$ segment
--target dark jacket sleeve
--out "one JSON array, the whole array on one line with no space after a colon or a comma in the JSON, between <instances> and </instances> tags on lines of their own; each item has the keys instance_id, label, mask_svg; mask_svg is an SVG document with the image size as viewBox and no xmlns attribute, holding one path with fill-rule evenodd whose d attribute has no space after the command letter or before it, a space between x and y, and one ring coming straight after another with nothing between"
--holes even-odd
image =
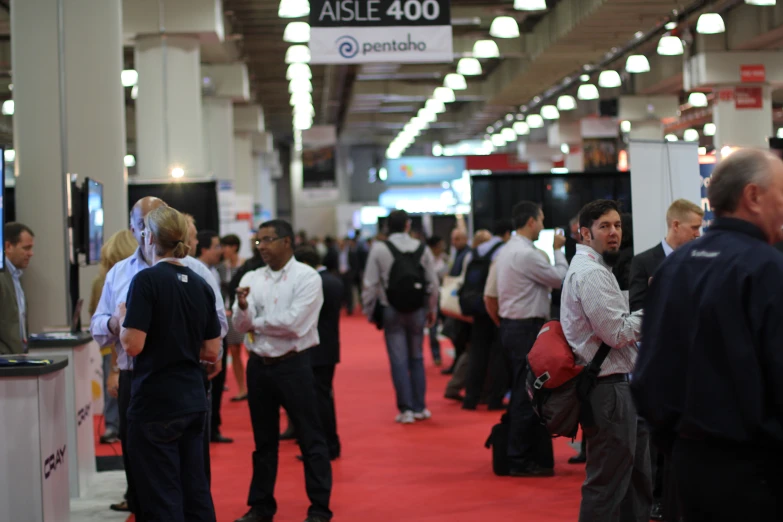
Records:
<instances>
[{"instance_id":1,"label":"dark jacket sleeve","mask_svg":"<svg viewBox=\"0 0 783 522\"><path fill-rule=\"evenodd\" d=\"M642 309L649 285L648 281L650 276L647 269L647 253L645 252L634 257L631 263L629 295L630 303L630 310L633 312Z\"/></svg>"},{"instance_id":2,"label":"dark jacket sleeve","mask_svg":"<svg viewBox=\"0 0 783 522\"><path fill-rule=\"evenodd\" d=\"M23 349L20 334L18 311L14 286L9 271L0 272L0 354L5 355L22 353Z\"/></svg>"}]
</instances>

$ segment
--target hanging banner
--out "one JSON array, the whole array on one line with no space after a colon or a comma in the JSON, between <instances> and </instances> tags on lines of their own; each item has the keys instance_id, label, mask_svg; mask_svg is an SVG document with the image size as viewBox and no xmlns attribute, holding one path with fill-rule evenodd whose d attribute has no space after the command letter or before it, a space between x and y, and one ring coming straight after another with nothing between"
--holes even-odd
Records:
<instances>
[{"instance_id":1,"label":"hanging banner","mask_svg":"<svg viewBox=\"0 0 783 522\"><path fill-rule=\"evenodd\" d=\"M374 63L383 62L406 63L453 62L452 32L449 0L310 0L310 38L311 64Z\"/></svg>"}]
</instances>

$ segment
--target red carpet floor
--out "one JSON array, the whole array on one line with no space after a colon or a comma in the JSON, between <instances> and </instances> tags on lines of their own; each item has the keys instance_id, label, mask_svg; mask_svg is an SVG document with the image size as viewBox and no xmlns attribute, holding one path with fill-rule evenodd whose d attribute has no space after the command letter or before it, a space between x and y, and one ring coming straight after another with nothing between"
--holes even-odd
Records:
<instances>
[{"instance_id":1,"label":"red carpet floor","mask_svg":"<svg viewBox=\"0 0 783 522\"><path fill-rule=\"evenodd\" d=\"M393 389L382 334L360 316L342 318L342 363L336 368L335 389L339 432L342 444L342 457L333 463L334 484L332 502L336 522L395 522L403 520L434 522L523 520L527 522L571 522L577 519L584 467L567 465L566 460L575 453L566 440L555 439L556 477L538 479L498 477L491 472L491 454L483 445L491 427L501 415L497 412L461 410L458 403L444 399L443 392L448 379L432 364L426 338L427 403L434 416L431 420L403 426L393 422L396 411ZM222 434L236 439L234 444L212 445L212 489L219 522L231 522L247 510L246 501L251 472L252 433L246 402L232 403L227 400L236 393L233 375L229 374L228 382L232 390L224 394ZM278 506L277 522L302 522L309 504L305 493L302 464L294 458L299 452L295 442L281 442L276 495ZM99 455L111 455L120 450L116 448L99 444Z\"/></svg>"}]
</instances>

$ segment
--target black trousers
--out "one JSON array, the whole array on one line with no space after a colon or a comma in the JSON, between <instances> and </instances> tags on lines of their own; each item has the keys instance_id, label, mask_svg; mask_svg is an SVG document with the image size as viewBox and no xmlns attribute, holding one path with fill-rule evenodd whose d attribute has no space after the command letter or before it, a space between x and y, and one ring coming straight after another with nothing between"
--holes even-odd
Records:
<instances>
[{"instance_id":1,"label":"black trousers","mask_svg":"<svg viewBox=\"0 0 783 522\"><path fill-rule=\"evenodd\" d=\"M349 315L353 314L354 304L354 300L353 289L355 278L353 271L349 271L340 275L343 282L343 302Z\"/></svg>"},{"instance_id":2,"label":"black trousers","mask_svg":"<svg viewBox=\"0 0 783 522\"><path fill-rule=\"evenodd\" d=\"M553 449L551 437L534 412L525 388L525 380L527 369L527 357L545 320L536 318L520 320L512 319L502 319L500 327L500 335L505 351L510 359L512 368L511 399L508 410L509 416L509 432L508 457L511 469L523 470L534 463L541 467L550 468L554 467Z\"/></svg>"},{"instance_id":3,"label":"black trousers","mask_svg":"<svg viewBox=\"0 0 783 522\"><path fill-rule=\"evenodd\" d=\"M119 376L118 395L119 419L119 435L121 442L122 454L127 483L126 498L129 508L136 516L136 520L140 522L144 521L143 513L141 513L140 504L135 484L134 475L128 450L128 423L127 414L131 397L132 371L121 371Z\"/></svg>"},{"instance_id":4,"label":"black trousers","mask_svg":"<svg viewBox=\"0 0 783 522\"><path fill-rule=\"evenodd\" d=\"M488 404L493 407L500 407L508 387L508 373L506 361L498 333L498 329L489 316L475 316L471 331L471 345L468 364L468 376L464 403L473 406L479 403L486 384L488 389L487 396Z\"/></svg>"},{"instance_id":5,"label":"black trousers","mask_svg":"<svg viewBox=\"0 0 783 522\"><path fill-rule=\"evenodd\" d=\"M247 505L257 509L261 516L273 517L277 510L274 492L277 473L280 425L279 408L284 407L297 433L297 439L304 461L305 485L311 504L308 510L308 516L319 516L331 520L332 514L329 508L332 485L332 472L328 451L316 406L314 377L309 352L305 351L273 364L265 364L261 357L251 353L247 366L248 401L255 443L255 450L252 457L253 473Z\"/></svg>"},{"instance_id":6,"label":"black trousers","mask_svg":"<svg viewBox=\"0 0 783 522\"><path fill-rule=\"evenodd\" d=\"M205 435L205 411L157 421L130 420L128 424L128 450L137 474L136 485L145 519L151 522L215 522L215 512L204 466L202 441Z\"/></svg>"},{"instance_id":7,"label":"black trousers","mask_svg":"<svg viewBox=\"0 0 783 522\"><path fill-rule=\"evenodd\" d=\"M698 441L678 439L674 443L672 455L673 473L681 506L681 514L686 522L778 521L783 519L783 504L780 493L783 488L783 477L780 473L781 460L778 449L769 449L747 446L721 441Z\"/></svg>"},{"instance_id":8,"label":"black trousers","mask_svg":"<svg viewBox=\"0 0 783 522\"><path fill-rule=\"evenodd\" d=\"M221 407L226 379L226 369L228 353L226 340L224 337L223 341L222 371L212 379L212 395L211 399L210 430L207 437L208 441L211 436L220 433L221 417Z\"/></svg>"},{"instance_id":9,"label":"black trousers","mask_svg":"<svg viewBox=\"0 0 783 522\"><path fill-rule=\"evenodd\" d=\"M316 402L316 406L325 437L330 459L337 458L341 452L341 446L337 432L336 413L334 397L333 382L336 365L314 366L313 368Z\"/></svg>"}]
</instances>

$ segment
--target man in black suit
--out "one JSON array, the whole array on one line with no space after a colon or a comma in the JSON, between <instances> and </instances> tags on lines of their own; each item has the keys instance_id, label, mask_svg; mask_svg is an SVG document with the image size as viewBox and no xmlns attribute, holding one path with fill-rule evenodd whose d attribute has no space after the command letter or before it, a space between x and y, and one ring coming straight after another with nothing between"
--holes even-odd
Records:
<instances>
[{"instance_id":1,"label":"man in black suit","mask_svg":"<svg viewBox=\"0 0 783 522\"><path fill-rule=\"evenodd\" d=\"M663 241L650 249L635 256L632 261L629 292L631 312L642 309L650 281L658 267L668 255L681 246L699 237L700 235L704 212L699 206L685 199L678 199L671 204L666 214L667 226L667 233ZM669 472L664 455L651 444L650 452L654 483L653 492L654 500L651 515L652 520L669 520L674 522L678 519L671 481L667 479Z\"/></svg>"},{"instance_id":2,"label":"man in black suit","mask_svg":"<svg viewBox=\"0 0 783 522\"><path fill-rule=\"evenodd\" d=\"M306 245L297 247L295 254L297 261L307 264L318 271L322 279L324 301L320 312L318 326L319 344L310 349L311 362L315 379L317 409L320 417L326 440L330 459L334 460L340 456L341 448L337 432L333 385L335 369L340 357L339 322L344 289L343 281L337 276L329 272L322 264L314 247Z\"/></svg>"}]
</instances>

